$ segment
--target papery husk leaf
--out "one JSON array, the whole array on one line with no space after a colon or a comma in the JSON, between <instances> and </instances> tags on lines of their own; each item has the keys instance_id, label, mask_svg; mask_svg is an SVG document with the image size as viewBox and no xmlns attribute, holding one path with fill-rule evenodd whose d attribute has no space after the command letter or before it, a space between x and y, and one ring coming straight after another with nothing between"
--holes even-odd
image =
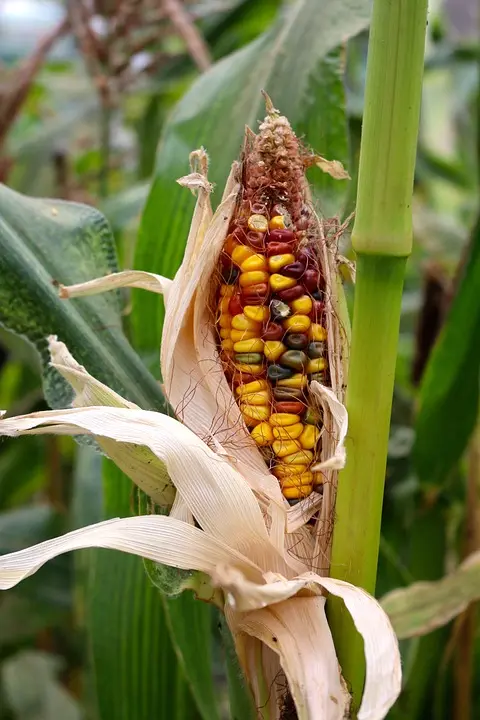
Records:
<instances>
[{"instance_id":1,"label":"papery husk leaf","mask_svg":"<svg viewBox=\"0 0 480 720\"><path fill-rule=\"evenodd\" d=\"M68 286L62 285L59 286L59 296L63 299L67 299L98 294L122 288L137 288L164 295L165 299L168 297L168 293L173 281L160 275L143 271L137 271L128 270L111 274L82 283Z\"/></svg>"}]
</instances>

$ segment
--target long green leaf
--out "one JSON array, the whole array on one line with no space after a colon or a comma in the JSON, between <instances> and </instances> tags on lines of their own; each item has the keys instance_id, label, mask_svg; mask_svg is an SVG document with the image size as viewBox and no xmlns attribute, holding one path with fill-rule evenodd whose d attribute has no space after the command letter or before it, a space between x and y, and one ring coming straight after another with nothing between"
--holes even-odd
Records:
<instances>
[{"instance_id":1,"label":"long green leaf","mask_svg":"<svg viewBox=\"0 0 480 720\"><path fill-rule=\"evenodd\" d=\"M341 60L338 48L345 40L365 27L369 18L369 0L325 0L320 4L314 0L298 0L269 30L244 48L219 62L196 81L177 106L165 128L159 145L155 178L143 216L135 263L137 268L173 276L181 261L193 206L192 196L176 184L175 180L188 172L188 154L201 145L206 146L211 162L210 179L219 186L213 200L217 203L232 162L240 152L245 124L255 130L265 113L261 90L265 89L281 112L287 115L297 131L324 156L348 163L348 148ZM158 299L134 293L133 331L138 347L147 353L158 347L163 307ZM327 214L342 211L348 183L331 180L318 170L311 174L319 208Z\"/></svg>"}]
</instances>

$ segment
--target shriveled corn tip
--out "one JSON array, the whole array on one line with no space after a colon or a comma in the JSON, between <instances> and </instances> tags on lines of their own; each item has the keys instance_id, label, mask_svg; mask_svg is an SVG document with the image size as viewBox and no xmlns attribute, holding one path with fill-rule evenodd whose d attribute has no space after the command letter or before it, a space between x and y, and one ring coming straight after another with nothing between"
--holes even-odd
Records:
<instances>
[{"instance_id":1,"label":"shriveled corn tip","mask_svg":"<svg viewBox=\"0 0 480 720\"><path fill-rule=\"evenodd\" d=\"M270 402L270 392L267 390L251 393L242 396L241 400L244 404L248 405L252 405L265 406Z\"/></svg>"},{"instance_id":2,"label":"shriveled corn tip","mask_svg":"<svg viewBox=\"0 0 480 720\"><path fill-rule=\"evenodd\" d=\"M221 314L218 320L219 327L223 329L230 328L232 325L232 317L233 316L225 314Z\"/></svg>"},{"instance_id":3,"label":"shriveled corn tip","mask_svg":"<svg viewBox=\"0 0 480 720\"><path fill-rule=\"evenodd\" d=\"M268 265L271 272L275 273L283 267L292 263L295 262L295 257L293 254L289 254L285 254L277 255L270 256L268 260Z\"/></svg>"},{"instance_id":4,"label":"shriveled corn tip","mask_svg":"<svg viewBox=\"0 0 480 720\"><path fill-rule=\"evenodd\" d=\"M319 439L320 435L320 430L312 425L306 425L302 433L299 438L299 441L303 449L312 450L316 445Z\"/></svg>"},{"instance_id":5,"label":"shriveled corn tip","mask_svg":"<svg viewBox=\"0 0 480 720\"><path fill-rule=\"evenodd\" d=\"M294 315L286 319L283 323L283 327L288 330L294 332L306 332L310 328L311 320L307 315L299 314L298 315Z\"/></svg>"},{"instance_id":6,"label":"shriveled corn tip","mask_svg":"<svg viewBox=\"0 0 480 720\"><path fill-rule=\"evenodd\" d=\"M246 395L254 392L258 392L269 389L269 383L265 380L256 380L248 383L243 384L236 388L236 394L240 396Z\"/></svg>"},{"instance_id":7,"label":"shriveled corn tip","mask_svg":"<svg viewBox=\"0 0 480 720\"><path fill-rule=\"evenodd\" d=\"M312 323L309 329L309 336L311 340L316 342L319 341L325 341L327 337L327 333L326 329L322 326L318 324Z\"/></svg>"},{"instance_id":8,"label":"shriveled corn tip","mask_svg":"<svg viewBox=\"0 0 480 720\"><path fill-rule=\"evenodd\" d=\"M255 253L254 250L245 245L237 245L233 250L232 254L232 258L233 262L240 266L246 260L256 254Z\"/></svg>"},{"instance_id":9,"label":"shriveled corn tip","mask_svg":"<svg viewBox=\"0 0 480 720\"><path fill-rule=\"evenodd\" d=\"M273 435L271 425L267 422L262 422L252 430L251 435L254 440L258 446L262 447L270 445L273 441Z\"/></svg>"},{"instance_id":10,"label":"shriveled corn tip","mask_svg":"<svg viewBox=\"0 0 480 720\"><path fill-rule=\"evenodd\" d=\"M241 287L246 287L262 283L268 282L269 278L269 274L266 272L258 270L246 272L240 274L239 279L239 283Z\"/></svg>"},{"instance_id":11,"label":"shriveled corn tip","mask_svg":"<svg viewBox=\"0 0 480 720\"><path fill-rule=\"evenodd\" d=\"M220 288L220 296L223 297L232 297L235 291L235 286L232 285L222 284Z\"/></svg>"},{"instance_id":12,"label":"shriveled corn tip","mask_svg":"<svg viewBox=\"0 0 480 720\"><path fill-rule=\"evenodd\" d=\"M286 227L284 217L283 215L276 215L271 218L268 225L270 230L281 229L285 229Z\"/></svg>"},{"instance_id":13,"label":"shriveled corn tip","mask_svg":"<svg viewBox=\"0 0 480 720\"><path fill-rule=\"evenodd\" d=\"M301 449L301 446L299 442L295 440L275 440L272 446L273 451L277 457L282 458L292 454Z\"/></svg>"},{"instance_id":14,"label":"shriveled corn tip","mask_svg":"<svg viewBox=\"0 0 480 720\"><path fill-rule=\"evenodd\" d=\"M297 373L288 378L277 381L277 385L281 387L298 388L302 388L306 386L308 381L307 375L301 373Z\"/></svg>"},{"instance_id":15,"label":"shriveled corn tip","mask_svg":"<svg viewBox=\"0 0 480 720\"><path fill-rule=\"evenodd\" d=\"M228 331L233 342L238 342L244 340L257 339L259 330L255 329L251 330L232 329Z\"/></svg>"},{"instance_id":16,"label":"shriveled corn tip","mask_svg":"<svg viewBox=\"0 0 480 720\"><path fill-rule=\"evenodd\" d=\"M268 222L266 217L260 214L252 214L248 219L247 224L250 230L258 232L266 232L268 228Z\"/></svg>"},{"instance_id":17,"label":"shriveled corn tip","mask_svg":"<svg viewBox=\"0 0 480 720\"><path fill-rule=\"evenodd\" d=\"M273 426L288 426L300 422L300 416L296 414L290 413L273 413L270 417L270 424Z\"/></svg>"},{"instance_id":18,"label":"shriveled corn tip","mask_svg":"<svg viewBox=\"0 0 480 720\"><path fill-rule=\"evenodd\" d=\"M294 278L290 278L279 274L272 274L269 278L270 285L273 291L275 292L287 289L296 286L297 282Z\"/></svg>"},{"instance_id":19,"label":"shriveled corn tip","mask_svg":"<svg viewBox=\"0 0 480 720\"><path fill-rule=\"evenodd\" d=\"M263 352L264 346L264 341L258 337L250 339L238 341L234 343L233 347L236 353L259 353Z\"/></svg>"},{"instance_id":20,"label":"shriveled corn tip","mask_svg":"<svg viewBox=\"0 0 480 720\"><path fill-rule=\"evenodd\" d=\"M313 452L309 450L301 450L292 454L282 458L282 462L288 464L294 465L303 464L311 464L313 460Z\"/></svg>"},{"instance_id":21,"label":"shriveled corn tip","mask_svg":"<svg viewBox=\"0 0 480 720\"><path fill-rule=\"evenodd\" d=\"M243 312L246 317L256 322L265 322L268 320L270 313L268 307L256 306L251 306L247 305L243 308Z\"/></svg>"},{"instance_id":22,"label":"shriveled corn tip","mask_svg":"<svg viewBox=\"0 0 480 720\"><path fill-rule=\"evenodd\" d=\"M313 483L313 472L306 472L302 474L281 479L281 483L282 491L284 488L299 487L307 485L311 486Z\"/></svg>"},{"instance_id":23,"label":"shriveled corn tip","mask_svg":"<svg viewBox=\"0 0 480 720\"><path fill-rule=\"evenodd\" d=\"M307 294L296 299L291 302L291 307L294 313L300 313L306 315L310 313L313 307L313 301Z\"/></svg>"},{"instance_id":24,"label":"shriveled corn tip","mask_svg":"<svg viewBox=\"0 0 480 720\"><path fill-rule=\"evenodd\" d=\"M311 485L299 486L301 487L285 488L283 490L283 495L287 500L290 499L304 498L309 496L312 492L313 489Z\"/></svg>"},{"instance_id":25,"label":"shriveled corn tip","mask_svg":"<svg viewBox=\"0 0 480 720\"><path fill-rule=\"evenodd\" d=\"M268 268L267 260L264 256L257 254L251 256L242 262L240 268L242 272L254 271L261 270L267 270Z\"/></svg>"},{"instance_id":26,"label":"shriveled corn tip","mask_svg":"<svg viewBox=\"0 0 480 720\"><path fill-rule=\"evenodd\" d=\"M299 438L302 434L304 427L302 423L296 423L296 424L283 427L273 427L273 437L277 440L294 440Z\"/></svg>"},{"instance_id":27,"label":"shriveled corn tip","mask_svg":"<svg viewBox=\"0 0 480 720\"><path fill-rule=\"evenodd\" d=\"M265 367L262 365L257 365L242 363L235 363L235 368L240 372L241 372L253 375L261 375L265 371Z\"/></svg>"},{"instance_id":28,"label":"shriveled corn tip","mask_svg":"<svg viewBox=\"0 0 480 720\"><path fill-rule=\"evenodd\" d=\"M267 360L271 362L275 362L287 349L285 345L280 341L264 341L264 353Z\"/></svg>"},{"instance_id":29,"label":"shriveled corn tip","mask_svg":"<svg viewBox=\"0 0 480 720\"><path fill-rule=\"evenodd\" d=\"M315 358L317 359L312 359L308 361L307 368L307 373L316 373L326 369L327 363L325 358Z\"/></svg>"},{"instance_id":30,"label":"shriveled corn tip","mask_svg":"<svg viewBox=\"0 0 480 720\"><path fill-rule=\"evenodd\" d=\"M233 329L240 330L260 330L260 323L257 322L247 317L242 313L234 316L231 321L231 325Z\"/></svg>"},{"instance_id":31,"label":"shriveled corn tip","mask_svg":"<svg viewBox=\"0 0 480 720\"><path fill-rule=\"evenodd\" d=\"M268 420L271 411L269 406L256 406L246 405L242 403L241 406L241 411L243 416L255 419L260 421L264 421Z\"/></svg>"},{"instance_id":32,"label":"shriveled corn tip","mask_svg":"<svg viewBox=\"0 0 480 720\"><path fill-rule=\"evenodd\" d=\"M298 477L308 471L308 464L297 464L289 465L283 464L279 464L274 466L272 470L273 474L279 479L294 477Z\"/></svg>"}]
</instances>

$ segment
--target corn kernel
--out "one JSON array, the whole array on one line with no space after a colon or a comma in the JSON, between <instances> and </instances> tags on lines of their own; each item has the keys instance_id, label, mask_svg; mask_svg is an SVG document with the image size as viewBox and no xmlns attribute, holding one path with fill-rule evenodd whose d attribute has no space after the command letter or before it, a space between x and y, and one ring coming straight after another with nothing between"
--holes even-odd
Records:
<instances>
[{"instance_id":1,"label":"corn kernel","mask_svg":"<svg viewBox=\"0 0 480 720\"><path fill-rule=\"evenodd\" d=\"M304 427L302 423L296 423L296 424L284 427L273 427L273 438L280 440L291 440L299 438L302 434Z\"/></svg>"},{"instance_id":2,"label":"corn kernel","mask_svg":"<svg viewBox=\"0 0 480 720\"><path fill-rule=\"evenodd\" d=\"M291 316L283 321L283 327L288 330L294 332L304 332L308 330L311 324L310 318L307 315L300 314Z\"/></svg>"},{"instance_id":3,"label":"corn kernel","mask_svg":"<svg viewBox=\"0 0 480 720\"><path fill-rule=\"evenodd\" d=\"M264 346L264 341L259 338L251 338L253 339L242 340L234 343L234 349L236 353L254 353L263 352Z\"/></svg>"},{"instance_id":4,"label":"corn kernel","mask_svg":"<svg viewBox=\"0 0 480 720\"><path fill-rule=\"evenodd\" d=\"M287 349L285 345L280 341L264 341L264 353L267 360L271 362L275 362Z\"/></svg>"},{"instance_id":5,"label":"corn kernel","mask_svg":"<svg viewBox=\"0 0 480 720\"><path fill-rule=\"evenodd\" d=\"M229 339L231 336L231 329L229 328L221 328L220 331L220 338L223 339Z\"/></svg>"},{"instance_id":6,"label":"corn kernel","mask_svg":"<svg viewBox=\"0 0 480 720\"><path fill-rule=\"evenodd\" d=\"M236 388L236 394L241 397L248 394L255 392L259 392L269 389L269 383L265 380L256 380L248 383L243 384Z\"/></svg>"},{"instance_id":7,"label":"corn kernel","mask_svg":"<svg viewBox=\"0 0 480 720\"><path fill-rule=\"evenodd\" d=\"M257 322L264 322L268 320L270 313L269 308L260 306L247 305L242 309L246 317Z\"/></svg>"},{"instance_id":8,"label":"corn kernel","mask_svg":"<svg viewBox=\"0 0 480 720\"><path fill-rule=\"evenodd\" d=\"M301 449L301 446L299 442L295 440L276 440L272 446L273 450L277 457L282 458L292 454Z\"/></svg>"},{"instance_id":9,"label":"corn kernel","mask_svg":"<svg viewBox=\"0 0 480 720\"><path fill-rule=\"evenodd\" d=\"M242 395L241 400L241 408L244 405L251 405L256 406L267 405L270 401L270 394L268 390L264 390L258 392Z\"/></svg>"},{"instance_id":10,"label":"corn kernel","mask_svg":"<svg viewBox=\"0 0 480 720\"><path fill-rule=\"evenodd\" d=\"M283 491L283 496L287 499L292 499L303 498L308 497L311 493L313 489L311 485L302 486L293 488L285 488Z\"/></svg>"},{"instance_id":11,"label":"corn kernel","mask_svg":"<svg viewBox=\"0 0 480 720\"><path fill-rule=\"evenodd\" d=\"M248 340L258 338L258 330L248 330L232 329L230 332L230 336L233 342L238 342L242 340Z\"/></svg>"},{"instance_id":12,"label":"corn kernel","mask_svg":"<svg viewBox=\"0 0 480 720\"><path fill-rule=\"evenodd\" d=\"M292 254L281 254L271 256L268 260L268 265L271 272L276 272L285 266L294 262L296 257Z\"/></svg>"},{"instance_id":13,"label":"corn kernel","mask_svg":"<svg viewBox=\"0 0 480 720\"><path fill-rule=\"evenodd\" d=\"M268 422L262 422L254 428L251 433L252 438L255 440L256 444L262 447L270 445L273 439L272 429Z\"/></svg>"},{"instance_id":14,"label":"corn kernel","mask_svg":"<svg viewBox=\"0 0 480 720\"><path fill-rule=\"evenodd\" d=\"M301 450L292 454L282 458L282 461L287 464L296 465L301 464L305 464L309 465L313 460L313 452L308 450Z\"/></svg>"},{"instance_id":15,"label":"corn kernel","mask_svg":"<svg viewBox=\"0 0 480 720\"><path fill-rule=\"evenodd\" d=\"M234 348L234 345L231 339L226 339L222 340L221 345L222 349L227 352L232 352Z\"/></svg>"},{"instance_id":16,"label":"corn kernel","mask_svg":"<svg viewBox=\"0 0 480 720\"><path fill-rule=\"evenodd\" d=\"M260 330L260 324L248 318L242 313L234 316L231 323L232 327L237 330Z\"/></svg>"},{"instance_id":17,"label":"corn kernel","mask_svg":"<svg viewBox=\"0 0 480 720\"><path fill-rule=\"evenodd\" d=\"M261 420L253 418L247 416L243 416L244 421L247 426L253 428L257 426L261 423Z\"/></svg>"},{"instance_id":18,"label":"corn kernel","mask_svg":"<svg viewBox=\"0 0 480 720\"><path fill-rule=\"evenodd\" d=\"M287 478L281 479L281 482L280 482L282 490L288 488L305 486L306 485L313 485L313 472L306 472L299 475Z\"/></svg>"},{"instance_id":19,"label":"corn kernel","mask_svg":"<svg viewBox=\"0 0 480 720\"><path fill-rule=\"evenodd\" d=\"M313 484L314 486L323 485L325 478L322 472L314 472L313 475Z\"/></svg>"},{"instance_id":20,"label":"corn kernel","mask_svg":"<svg viewBox=\"0 0 480 720\"><path fill-rule=\"evenodd\" d=\"M268 228L268 222L266 217L260 214L252 214L248 219L247 224L250 230L258 232L266 232Z\"/></svg>"},{"instance_id":21,"label":"corn kernel","mask_svg":"<svg viewBox=\"0 0 480 720\"><path fill-rule=\"evenodd\" d=\"M262 421L268 420L271 411L269 406L258 406L242 405L241 410L243 416Z\"/></svg>"},{"instance_id":22,"label":"corn kernel","mask_svg":"<svg viewBox=\"0 0 480 720\"><path fill-rule=\"evenodd\" d=\"M233 251L239 244L234 235L230 234L231 235L228 235L225 241L224 248L223 248L225 252L231 256Z\"/></svg>"},{"instance_id":23,"label":"corn kernel","mask_svg":"<svg viewBox=\"0 0 480 720\"><path fill-rule=\"evenodd\" d=\"M273 467L272 472L278 479L282 479L286 478L297 477L308 471L308 465L304 464L291 465L283 464L279 464Z\"/></svg>"},{"instance_id":24,"label":"corn kernel","mask_svg":"<svg viewBox=\"0 0 480 720\"><path fill-rule=\"evenodd\" d=\"M280 229L284 229L286 228L285 224L284 217L283 215L276 215L271 218L268 225L270 230Z\"/></svg>"},{"instance_id":25,"label":"corn kernel","mask_svg":"<svg viewBox=\"0 0 480 720\"><path fill-rule=\"evenodd\" d=\"M240 372L247 373L253 375L259 375L263 373L265 369L263 365L240 363L235 363L235 368Z\"/></svg>"},{"instance_id":26,"label":"corn kernel","mask_svg":"<svg viewBox=\"0 0 480 720\"><path fill-rule=\"evenodd\" d=\"M221 314L218 320L219 327L224 329L229 328L232 326L232 316L230 315L225 314Z\"/></svg>"},{"instance_id":27,"label":"corn kernel","mask_svg":"<svg viewBox=\"0 0 480 720\"><path fill-rule=\"evenodd\" d=\"M240 266L245 260L255 254L254 250L245 245L237 245L234 249L232 253L232 259L236 264Z\"/></svg>"},{"instance_id":28,"label":"corn kernel","mask_svg":"<svg viewBox=\"0 0 480 720\"><path fill-rule=\"evenodd\" d=\"M313 323L309 329L309 336L312 341L319 342L327 340L327 332L325 328L319 324Z\"/></svg>"},{"instance_id":29,"label":"corn kernel","mask_svg":"<svg viewBox=\"0 0 480 720\"><path fill-rule=\"evenodd\" d=\"M292 310L296 313L300 313L306 315L310 313L313 307L313 301L308 295L304 295L292 301L291 306Z\"/></svg>"},{"instance_id":30,"label":"corn kernel","mask_svg":"<svg viewBox=\"0 0 480 720\"><path fill-rule=\"evenodd\" d=\"M232 297L236 289L234 285L221 284L220 289L220 296L223 297Z\"/></svg>"},{"instance_id":31,"label":"corn kernel","mask_svg":"<svg viewBox=\"0 0 480 720\"><path fill-rule=\"evenodd\" d=\"M262 255L258 254L254 254L242 262L240 268L242 272L256 271L261 270L267 270L268 266L266 258Z\"/></svg>"},{"instance_id":32,"label":"corn kernel","mask_svg":"<svg viewBox=\"0 0 480 720\"><path fill-rule=\"evenodd\" d=\"M248 287L254 285L263 283L267 283L270 275L266 272L258 270L254 270L256 271L251 271L240 274L239 279L239 283L241 287Z\"/></svg>"},{"instance_id":33,"label":"corn kernel","mask_svg":"<svg viewBox=\"0 0 480 720\"><path fill-rule=\"evenodd\" d=\"M269 278L271 288L275 292L287 289L293 287L297 284L297 280L278 274L272 274Z\"/></svg>"},{"instance_id":34,"label":"corn kernel","mask_svg":"<svg viewBox=\"0 0 480 720\"><path fill-rule=\"evenodd\" d=\"M308 374L320 372L326 369L327 364L325 358L318 358L314 359L310 359L307 365L307 369L306 370Z\"/></svg>"},{"instance_id":35,"label":"corn kernel","mask_svg":"<svg viewBox=\"0 0 480 720\"><path fill-rule=\"evenodd\" d=\"M297 373L288 378L277 381L277 385L282 387L297 388L302 388L306 386L308 380L306 375L301 373Z\"/></svg>"},{"instance_id":36,"label":"corn kernel","mask_svg":"<svg viewBox=\"0 0 480 720\"><path fill-rule=\"evenodd\" d=\"M225 296L221 298L218 308L221 314L229 314L229 307L231 298Z\"/></svg>"},{"instance_id":37,"label":"corn kernel","mask_svg":"<svg viewBox=\"0 0 480 720\"><path fill-rule=\"evenodd\" d=\"M281 426L279 427L289 426L299 422L300 420L300 416L296 414L290 413L273 413L270 417L270 424L273 426Z\"/></svg>"},{"instance_id":38,"label":"corn kernel","mask_svg":"<svg viewBox=\"0 0 480 720\"><path fill-rule=\"evenodd\" d=\"M306 425L302 433L299 438L299 441L303 449L312 450L316 445L319 439L320 435L320 430L313 425Z\"/></svg>"}]
</instances>

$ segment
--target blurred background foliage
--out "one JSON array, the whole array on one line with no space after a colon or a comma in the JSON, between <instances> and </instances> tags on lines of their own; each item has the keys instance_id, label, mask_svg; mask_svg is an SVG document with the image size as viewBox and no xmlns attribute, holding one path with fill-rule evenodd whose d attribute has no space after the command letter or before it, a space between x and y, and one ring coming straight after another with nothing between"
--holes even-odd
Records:
<instances>
[{"instance_id":1,"label":"blurred background foliage","mask_svg":"<svg viewBox=\"0 0 480 720\"><path fill-rule=\"evenodd\" d=\"M188 171L188 152L203 143L212 156L212 179L221 186L240 142L243 124L262 118L260 90L264 85L300 134L323 155L344 161L353 179L337 192L313 175L318 211L347 216L354 208L368 33L369 2L317 3L318 29L308 15L310 3L275 0L96 0L60 3L53 0L0 0L0 181L22 194L83 202L100 209L112 226L119 265L173 274L180 263L193 200L173 182ZM437 580L480 547L480 435L472 432L477 419L480 321L479 228L479 9L478 0L431 0L429 17L423 103L414 195L414 252L409 262L404 295L377 589L378 596L418 580ZM247 717L251 714L219 617L187 596L167 601L148 584L139 559L118 557L106 551L86 551L77 557L61 556L23 584L0 597L0 720L46 720ZM67 438L30 437L0 444L0 553L12 551L74 527L135 510L129 483L106 459ZM422 637L401 640L405 689L390 718L480 718L480 634L474 605L449 624ZM0 406L15 415L45 408L39 358L32 344L0 326ZM162 301L135 292L121 298L124 330L149 368L157 377ZM294 64L308 26L314 38L299 67Z\"/></svg>"}]
</instances>

